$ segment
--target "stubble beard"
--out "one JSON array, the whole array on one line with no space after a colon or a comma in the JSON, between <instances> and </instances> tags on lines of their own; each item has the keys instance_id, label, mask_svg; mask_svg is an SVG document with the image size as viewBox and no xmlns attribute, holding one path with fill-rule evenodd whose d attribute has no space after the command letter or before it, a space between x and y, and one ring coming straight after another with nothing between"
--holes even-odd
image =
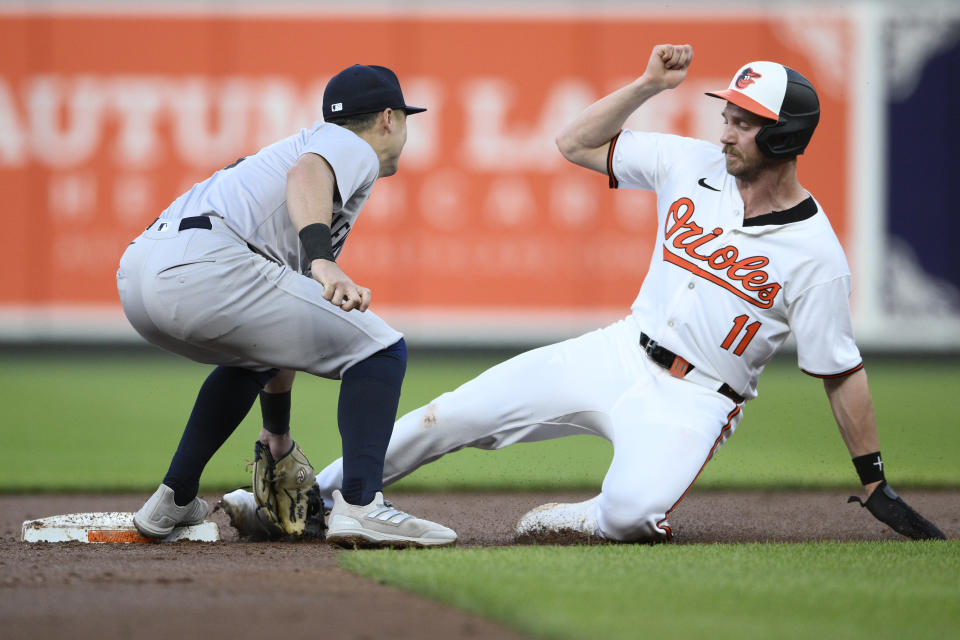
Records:
<instances>
[{"instance_id":1,"label":"stubble beard","mask_svg":"<svg viewBox=\"0 0 960 640\"><path fill-rule=\"evenodd\" d=\"M760 158L753 162L747 162L740 153L729 147L724 147L723 151L725 155L731 153L735 155L734 159L729 158L725 158L726 173L740 180L749 182L755 179L766 165L766 158Z\"/></svg>"}]
</instances>

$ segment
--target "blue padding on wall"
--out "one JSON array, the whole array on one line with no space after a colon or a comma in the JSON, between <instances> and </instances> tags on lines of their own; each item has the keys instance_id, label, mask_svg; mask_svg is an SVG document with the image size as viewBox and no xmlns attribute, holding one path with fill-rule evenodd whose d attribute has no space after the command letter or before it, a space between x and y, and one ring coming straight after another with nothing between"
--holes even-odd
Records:
<instances>
[{"instance_id":1,"label":"blue padding on wall","mask_svg":"<svg viewBox=\"0 0 960 640\"><path fill-rule=\"evenodd\" d=\"M960 288L960 182L960 43L931 58L922 69L919 83L916 89L906 100L888 103L888 205L889 232L907 242L914 250L921 266L932 276L946 280Z\"/></svg>"}]
</instances>

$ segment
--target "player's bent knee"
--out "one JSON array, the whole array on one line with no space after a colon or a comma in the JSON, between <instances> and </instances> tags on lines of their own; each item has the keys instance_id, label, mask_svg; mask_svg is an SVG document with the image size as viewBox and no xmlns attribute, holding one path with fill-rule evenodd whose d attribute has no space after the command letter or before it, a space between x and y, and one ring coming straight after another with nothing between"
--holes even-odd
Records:
<instances>
[{"instance_id":1,"label":"player's bent knee","mask_svg":"<svg viewBox=\"0 0 960 640\"><path fill-rule=\"evenodd\" d=\"M396 358L406 364L408 361L408 352L404 337L401 337L398 341L380 352L381 354Z\"/></svg>"},{"instance_id":2,"label":"player's bent knee","mask_svg":"<svg viewBox=\"0 0 960 640\"><path fill-rule=\"evenodd\" d=\"M404 377L407 361L407 350L405 342L402 338L394 344L371 355L365 359L358 362L346 370L341 377L343 382L347 383L360 378L372 378L400 389Z\"/></svg>"}]
</instances>

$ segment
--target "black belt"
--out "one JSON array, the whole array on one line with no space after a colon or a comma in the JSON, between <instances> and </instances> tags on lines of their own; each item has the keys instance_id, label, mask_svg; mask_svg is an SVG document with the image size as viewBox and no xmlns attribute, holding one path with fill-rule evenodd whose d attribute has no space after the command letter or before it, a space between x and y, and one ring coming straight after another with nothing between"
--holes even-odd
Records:
<instances>
[{"instance_id":1,"label":"black belt","mask_svg":"<svg viewBox=\"0 0 960 640\"><path fill-rule=\"evenodd\" d=\"M641 347L652 360L678 378L683 378L696 367L671 351L659 345L646 334L641 332L639 343ZM716 391L740 405L746 399L726 383L722 383Z\"/></svg>"}]
</instances>

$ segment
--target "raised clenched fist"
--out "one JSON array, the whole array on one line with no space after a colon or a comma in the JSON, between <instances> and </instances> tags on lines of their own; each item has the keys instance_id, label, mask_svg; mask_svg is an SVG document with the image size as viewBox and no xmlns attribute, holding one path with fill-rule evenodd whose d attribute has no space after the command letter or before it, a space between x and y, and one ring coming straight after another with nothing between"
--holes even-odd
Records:
<instances>
[{"instance_id":1,"label":"raised clenched fist","mask_svg":"<svg viewBox=\"0 0 960 640\"><path fill-rule=\"evenodd\" d=\"M684 79L693 58L693 47L687 44L683 45L659 44L653 48L644 76L646 80L657 85L662 89L672 89L679 85Z\"/></svg>"}]
</instances>

